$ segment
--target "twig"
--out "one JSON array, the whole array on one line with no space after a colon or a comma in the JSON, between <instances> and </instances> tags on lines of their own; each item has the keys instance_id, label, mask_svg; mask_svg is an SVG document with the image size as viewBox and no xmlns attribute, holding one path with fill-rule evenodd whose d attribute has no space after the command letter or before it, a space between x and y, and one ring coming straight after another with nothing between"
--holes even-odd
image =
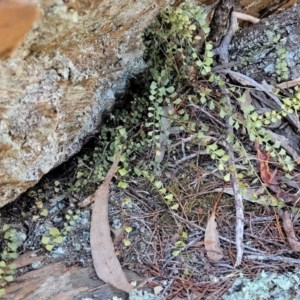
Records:
<instances>
[{"instance_id":1,"label":"twig","mask_svg":"<svg viewBox=\"0 0 300 300\"><path fill-rule=\"evenodd\" d=\"M234 35L238 28L238 25L237 18L234 12L232 13L231 14L230 21L230 25L227 33L223 39L222 40L221 44L217 48L213 49L213 51L214 55L218 55L221 63L223 64L229 62L228 53L228 48L231 41Z\"/></svg>"},{"instance_id":2,"label":"twig","mask_svg":"<svg viewBox=\"0 0 300 300\"><path fill-rule=\"evenodd\" d=\"M170 146L172 148L176 147L182 144L182 140L185 143L193 140L197 138L197 136L198 135L195 134L191 135L192 136L186 138L182 138L180 141L175 143ZM223 144L221 140L220 142L219 139L209 135L205 135L204 137L203 135L203 140L204 138L206 142L215 141L217 141L220 145L224 146L224 142Z\"/></svg>"},{"instance_id":3,"label":"twig","mask_svg":"<svg viewBox=\"0 0 300 300\"><path fill-rule=\"evenodd\" d=\"M273 244L280 248L282 248L285 246L277 242L270 240L265 239L267 238L262 238L250 233L245 232L244 234L247 236L251 237L251 238L263 241L265 243ZM290 249L286 248L285 247L285 251L290 251Z\"/></svg>"},{"instance_id":4,"label":"twig","mask_svg":"<svg viewBox=\"0 0 300 300\"><path fill-rule=\"evenodd\" d=\"M185 161L193 158L198 156L199 155L208 155L208 153L204 150L199 150L201 151L197 151L197 152L192 154L188 156L186 156L181 159L177 161L176 162L175 164L177 165Z\"/></svg>"},{"instance_id":5,"label":"twig","mask_svg":"<svg viewBox=\"0 0 300 300\"><path fill-rule=\"evenodd\" d=\"M230 25L227 33L223 39L222 40L221 44L217 48L213 49L214 56L215 55L219 55L219 58L222 64L226 64L229 60L228 55L228 48L231 41L234 35L238 28L238 24L237 19L239 19L247 21L254 23L258 23L260 20L252 16L242 13L236 12L232 12L230 18Z\"/></svg>"},{"instance_id":6,"label":"twig","mask_svg":"<svg viewBox=\"0 0 300 300\"><path fill-rule=\"evenodd\" d=\"M233 61L233 62L221 64L222 65L218 65L212 68L211 71L214 72L218 71L218 70L230 68L234 66L238 66L242 64L241 63L240 61Z\"/></svg>"},{"instance_id":7,"label":"twig","mask_svg":"<svg viewBox=\"0 0 300 300\"><path fill-rule=\"evenodd\" d=\"M237 254L236 261L234 267L236 267L240 265L242 260L243 252L243 243L244 221L244 216L243 197L240 189L238 184L237 175L236 171L232 171L231 174L231 182L234 192L235 201L236 213L236 236ZM232 143L228 143L228 148L229 160L228 162L230 166L234 166L234 156L233 147Z\"/></svg>"},{"instance_id":8,"label":"twig","mask_svg":"<svg viewBox=\"0 0 300 300\"><path fill-rule=\"evenodd\" d=\"M276 218L273 216L269 216L265 217L259 217L251 218L250 220L246 220L245 224L246 223L263 223L271 221L272 221Z\"/></svg>"},{"instance_id":9,"label":"twig","mask_svg":"<svg viewBox=\"0 0 300 300\"><path fill-rule=\"evenodd\" d=\"M188 104L187 107L190 106L191 106L199 110L207 115L207 116L211 118L221 126L224 128L225 125L220 121L216 118L214 117L209 113L200 107L192 103L190 104Z\"/></svg>"},{"instance_id":10,"label":"twig","mask_svg":"<svg viewBox=\"0 0 300 300\"><path fill-rule=\"evenodd\" d=\"M265 104L270 108L275 109L273 110L279 111L279 106L275 101L273 102L265 96L265 93L263 91L254 89L255 90L250 91L250 95L254 97L256 99Z\"/></svg>"},{"instance_id":11,"label":"twig","mask_svg":"<svg viewBox=\"0 0 300 300\"><path fill-rule=\"evenodd\" d=\"M246 85L253 86L264 92L269 96L280 106L282 105L282 103L275 94L271 93L265 86L265 85L259 83L250 77L241 73L226 69L224 69L217 71L220 73L225 73L230 75L233 79L237 81L243 85Z\"/></svg>"},{"instance_id":12,"label":"twig","mask_svg":"<svg viewBox=\"0 0 300 300\"><path fill-rule=\"evenodd\" d=\"M266 84L260 84L253 79L246 75L233 71L226 69L222 69L224 70L220 70L217 72L222 73L229 74L233 79L237 81L243 85L248 85L253 86L264 92L270 97L281 107L282 103L277 96L270 91L267 87ZM298 118L293 114L288 114L286 117L293 126L299 131L300 131L300 123Z\"/></svg>"},{"instance_id":13,"label":"twig","mask_svg":"<svg viewBox=\"0 0 300 300\"><path fill-rule=\"evenodd\" d=\"M167 285L164 289L159 298L159 300L164 299L163 297L164 295L173 283L174 281L174 279L170 279L168 284Z\"/></svg>"},{"instance_id":14,"label":"twig","mask_svg":"<svg viewBox=\"0 0 300 300\"><path fill-rule=\"evenodd\" d=\"M236 240L237 254L236 261L234 267L240 266L242 260L244 244L243 246L244 221L244 215L243 198L238 182L237 174L235 164L235 158L233 146L233 142L226 141L228 154L229 155L228 166L232 166L234 170L230 173L231 184L233 189L235 201L236 213ZM232 110L230 98L227 93L227 91L223 86L222 92L226 100L228 107ZM229 136L233 136L233 127L227 120L227 127L228 125L227 134Z\"/></svg>"},{"instance_id":15,"label":"twig","mask_svg":"<svg viewBox=\"0 0 300 300\"><path fill-rule=\"evenodd\" d=\"M285 242L285 238L281 228L281 224L280 224L278 215L275 209L273 207L273 210L275 215L276 223L275 221L276 226L279 236L283 242L284 240Z\"/></svg>"},{"instance_id":16,"label":"twig","mask_svg":"<svg viewBox=\"0 0 300 300\"><path fill-rule=\"evenodd\" d=\"M233 12L233 13L237 19L238 19L250 22L254 24L255 24L261 21L259 20L261 19L259 19L247 14L239 12Z\"/></svg>"},{"instance_id":17,"label":"twig","mask_svg":"<svg viewBox=\"0 0 300 300\"><path fill-rule=\"evenodd\" d=\"M213 214L215 214L220 201L224 192L225 186L226 185L224 185L220 193L219 194L217 199L213 207L212 215Z\"/></svg>"},{"instance_id":18,"label":"twig","mask_svg":"<svg viewBox=\"0 0 300 300\"><path fill-rule=\"evenodd\" d=\"M186 144L182 141L184 140L181 141L182 146L181 149L182 147L183 158L186 158L185 145Z\"/></svg>"},{"instance_id":19,"label":"twig","mask_svg":"<svg viewBox=\"0 0 300 300\"><path fill-rule=\"evenodd\" d=\"M217 266L222 267L224 267L230 269L234 269L234 267L228 264L220 263L218 263Z\"/></svg>"},{"instance_id":20,"label":"twig","mask_svg":"<svg viewBox=\"0 0 300 300\"><path fill-rule=\"evenodd\" d=\"M256 254L258 255L251 255L245 256L246 259L255 260L268 260L273 261L282 262L294 265L295 264L300 264L300 260L299 259L295 259L286 257L270 255L262 255Z\"/></svg>"},{"instance_id":21,"label":"twig","mask_svg":"<svg viewBox=\"0 0 300 300\"><path fill-rule=\"evenodd\" d=\"M184 144L185 143L189 141L191 141L197 137L197 135L195 134L192 135L186 138L182 138L180 142L174 143L176 144L171 145L172 148L177 146L181 144L183 140Z\"/></svg>"},{"instance_id":22,"label":"twig","mask_svg":"<svg viewBox=\"0 0 300 300\"><path fill-rule=\"evenodd\" d=\"M193 245L197 243L202 239L203 239L203 235L202 235L198 237L193 240L184 246L181 250L182 251L184 251L188 249L193 246Z\"/></svg>"},{"instance_id":23,"label":"twig","mask_svg":"<svg viewBox=\"0 0 300 300\"><path fill-rule=\"evenodd\" d=\"M294 86L299 85L300 85L300 78L299 78L289 81L278 84L276 86L283 89L287 89Z\"/></svg>"}]
</instances>

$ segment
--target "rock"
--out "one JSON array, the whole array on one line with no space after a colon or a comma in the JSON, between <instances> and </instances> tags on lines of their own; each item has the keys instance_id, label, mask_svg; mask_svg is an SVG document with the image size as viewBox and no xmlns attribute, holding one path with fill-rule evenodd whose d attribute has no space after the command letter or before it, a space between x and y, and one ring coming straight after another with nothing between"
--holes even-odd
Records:
<instances>
[{"instance_id":1,"label":"rock","mask_svg":"<svg viewBox=\"0 0 300 300\"><path fill-rule=\"evenodd\" d=\"M265 81L272 84L298 79L300 76L299 62L300 56L299 46L300 38L299 32L300 28L299 20L300 4L295 4L294 6L278 14L272 15L249 27L239 31L234 37L229 47L230 61L239 61L243 63L237 66L238 71L254 79L259 82Z\"/></svg>"},{"instance_id":2,"label":"rock","mask_svg":"<svg viewBox=\"0 0 300 300\"><path fill-rule=\"evenodd\" d=\"M141 35L162 6L166 5L171 0L118 0L78 0L74 1L52 0L33 0L29 2L38 4L41 17L18 50L8 59L0 63L0 207L11 201L39 181L41 177L79 151L88 137L96 132L104 112L110 110L118 96L123 94L130 78L145 69L145 64L142 58L143 46Z\"/></svg>"}]
</instances>

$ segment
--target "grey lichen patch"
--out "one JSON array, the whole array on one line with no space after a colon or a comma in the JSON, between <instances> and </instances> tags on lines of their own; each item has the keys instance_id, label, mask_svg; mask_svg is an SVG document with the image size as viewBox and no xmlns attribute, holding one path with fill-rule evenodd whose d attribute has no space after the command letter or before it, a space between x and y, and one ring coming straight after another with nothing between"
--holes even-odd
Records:
<instances>
[{"instance_id":1,"label":"grey lichen patch","mask_svg":"<svg viewBox=\"0 0 300 300\"><path fill-rule=\"evenodd\" d=\"M242 299L247 300L277 300L296 299L300 299L300 269L297 269L293 272L289 272L282 274L272 273L263 271L260 275L253 280L241 277L235 280L234 284L229 290L226 295L221 298L224 300L238 300Z\"/></svg>"},{"instance_id":2,"label":"grey lichen patch","mask_svg":"<svg viewBox=\"0 0 300 300\"><path fill-rule=\"evenodd\" d=\"M75 83L82 80L86 79L92 75L96 75L94 74L86 74L81 72L74 64L71 59L65 56L63 56L58 53L51 61L52 61L51 66L51 68L55 70L60 77L61 80L71 80L71 82Z\"/></svg>"},{"instance_id":3,"label":"grey lichen patch","mask_svg":"<svg viewBox=\"0 0 300 300\"><path fill-rule=\"evenodd\" d=\"M141 291L133 290L129 295L129 300L156 300L160 299L160 297L154 294L146 292L147 291ZM111 300L123 300L122 298L116 297L111 298L113 299L108 299Z\"/></svg>"}]
</instances>

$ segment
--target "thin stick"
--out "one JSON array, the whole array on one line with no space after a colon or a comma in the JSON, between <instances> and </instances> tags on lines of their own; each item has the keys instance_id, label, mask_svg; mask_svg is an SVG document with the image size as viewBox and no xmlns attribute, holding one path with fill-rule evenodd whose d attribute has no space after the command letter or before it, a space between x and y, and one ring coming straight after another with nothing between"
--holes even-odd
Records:
<instances>
[{"instance_id":1,"label":"thin stick","mask_svg":"<svg viewBox=\"0 0 300 300\"><path fill-rule=\"evenodd\" d=\"M209 117L211 118L221 126L224 127L224 124L216 118L214 117L208 112L204 109L203 109L199 106L198 106L193 103L189 104L185 107L187 107L191 106L199 110L205 114Z\"/></svg>"},{"instance_id":2,"label":"thin stick","mask_svg":"<svg viewBox=\"0 0 300 300\"><path fill-rule=\"evenodd\" d=\"M183 162L198 156L199 155L208 155L208 153L204 150L200 150L202 151L197 151L197 152L192 154L188 156L186 156L181 159L177 161L176 162L175 164L177 165Z\"/></svg>"},{"instance_id":3,"label":"thin stick","mask_svg":"<svg viewBox=\"0 0 300 300\"><path fill-rule=\"evenodd\" d=\"M226 140L228 155L229 155L228 166L233 167L234 170L230 173L231 184L233 189L235 201L236 213L236 240L237 254L236 261L234 267L240 266L242 260L244 244L243 246L244 221L244 215L243 198L238 182L237 174L235 164L235 157L233 147L233 143ZM232 109L230 98L227 93L226 89L222 87L222 91L225 97L228 107ZM227 121L228 128L227 131L227 136L233 136L233 126Z\"/></svg>"},{"instance_id":4,"label":"thin stick","mask_svg":"<svg viewBox=\"0 0 300 300\"><path fill-rule=\"evenodd\" d=\"M213 50L214 55L219 55L220 60L222 64L226 63L225 64L229 62L228 53L228 48L231 41L234 35L238 28L238 24L237 19L239 19L247 21L254 23L258 23L260 20L252 16L237 12L232 12L230 18L230 25L227 33L223 39L219 47Z\"/></svg>"},{"instance_id":5,"label":"thin stick","mask_svg":"<svg viewBox=\"0 0 300 300\"><path fill-rule=\"evenodd\" d=\"M213 207L213 210L212 214L215 214L216 212L217 206L218 206L224 192L225 186L226 185L224 185L220 193L219 194L217 199Z\"/></svg>"},{"instance_id":6,"label":"thin stick","mask_svg":"<svg viewBox=\"0 0 300 300\"><path fill-rule=\"evenodd\" d=\"M296 86L296 85L300 85L300 78L299 78L289 81L278 84L276 86L280 88L285 89Z\"/></svg>"},{"instance_id":7,"label":"thin stick","mask_svg":"<svg viewBox=\"0 0 300 300\"><path fill-rule=\"evenodd\" d=\"M215 55L219 55L219 58L222 64L230 62L229 61L228 48L231 41L234 35L238 28L238 24L236 15L233 13L232 12L230 19L230 25L227 33L223 39L222 40L221 44L217 48L213 49L214 56Z\"/></svg>"},{"instance_id":8,"label":"thin stick","mask_svg":"<svg viewBox=\"0 0 300 300\"><path fill-rule=\"evenodd\" d=\"M234 16L238 19L250 22L254 24L258 23L259 21L260 23L260 19L257 18L247 14L239 12L233 12Z\"/></svg>"},{"instance_id":9,"label":"thin stick","mask_svg":"<svg viewBox=\"0 0 300 300\"><path fill-rule=\"evenodd\" d=\"M276 227L278 231L279 237L280 235L281 241L285 242L283 241L285 241L284 235L281 228L281 224L280 224L278 216L275 209L273 207L274 215L275 213L276 223Z\"/></svg>"},{"instance_id":10,"label":"thin stick","mask_svg":"<svg viewBox=\"0 0 300 300\"><path fill-rule=\"evenodd\" d=\"M300 264L300 260L299 259L295 259L286 257L270 255L260 255L256 254L258 255L251 255L245 256L246 259L255 260L268 260L273 261L282 262L294 265L297 264L299 265Z\"/></svg>"}]
</instances>

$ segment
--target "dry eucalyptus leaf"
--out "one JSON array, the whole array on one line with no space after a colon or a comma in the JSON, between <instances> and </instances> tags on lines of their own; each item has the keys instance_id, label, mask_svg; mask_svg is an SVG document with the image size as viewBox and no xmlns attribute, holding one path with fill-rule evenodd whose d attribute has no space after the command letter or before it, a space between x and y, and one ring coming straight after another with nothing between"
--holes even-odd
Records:
<instances>
[{"instance_id":1,"label":"dry eucalyptus leaf","mask_svg":"<svg viewBox=\"0 0 300 300\"><path fill-rule=\"evenodd\" d=\"M204 242L205 240L205 248L207 252L207 256L210 261L215 263L222 259L223 257L223 252L220 246L219 239L219 235L217 229L217 224L215 220L215 213L213 212L209 220L206 228Z\"/></svg>"},{"instance_id":2,"label":"dry eucalyptus leaf","mask_svg":"<svg viewBox=\"0 0 300 300\"><path fill-rule=\"evenodd\" d=\"M114 174L120 159L121 153L119 153L107 174L103 184L98 188L94 194L95 201L93 209L92 216L90 235L91 252L93 261L94 267L99 278L117 288L126 292L133 290L133 286L128 282L115 253L113 243L111 238L108 217L108 207L109 185Z\"/></svg>"}]
</instances>

